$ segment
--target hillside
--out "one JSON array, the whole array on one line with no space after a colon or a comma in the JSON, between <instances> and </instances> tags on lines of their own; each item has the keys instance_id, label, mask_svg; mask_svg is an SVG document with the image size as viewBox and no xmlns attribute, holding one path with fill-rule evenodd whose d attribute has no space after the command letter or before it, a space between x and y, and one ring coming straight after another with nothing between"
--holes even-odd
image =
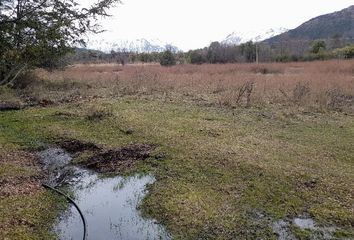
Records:
<instances>
[{"instance_id":1,"label":"hillside","mask_svg":"<svg viewBox=\"0 0 354 240\"><path fill-rule=\"evenodd\" d=\"M350 42L354 41L354 5L340 11L316 17L304 23L298 27L294 29L279 35L266 40L267 43L274 44L286 41L309 41L317 39L325 39L340 38Z\"/></svg>"}]
</instances>

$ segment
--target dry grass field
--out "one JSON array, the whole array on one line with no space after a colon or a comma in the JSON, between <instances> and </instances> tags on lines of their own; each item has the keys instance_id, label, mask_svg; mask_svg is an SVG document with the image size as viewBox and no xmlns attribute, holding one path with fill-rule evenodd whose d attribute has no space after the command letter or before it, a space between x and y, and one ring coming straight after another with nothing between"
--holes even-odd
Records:
<instances>
[{"instance_id":1,"label":"dry grass field","mask_svg":"<svg viewBox=\"0 0 354 240\"><path fill-rule=\"evenodd\" d=\"M100 145L107 149L124 147L130 144L148 144L156 146L155 150L159 157L140 162L127 172L115 172L121 174L137 172L154 174L157 180L149 189L149 193L143 201L142 210L145 216L153 217L165 225L175 239L280 239L273 225L281 220L289 225L287 231L296 239L342 239L352 239L354 235L354 142L354 60L277 64L180 65L166 68L156 65L74 65L63 71L49 72L35 70L39 79L20 90L0 89L0 101L15 103L26 107L20 110L0 112L0 156L11 153L36 150L45 144L55 143L58 139L75 139ZM5 237L14 236L24 239L42 239L49 234L38 233L38 226L27 223L32 221L43 222L35 209L21 220L11 221L20 216L21 207L12 206L7 197L0 197L0 211L14 208L13 214L0 216L0 231L2 223L6 223ZM12 164L0 160L0 181L21 176L26 169L8 168ZM316 224L317 228L303 229L291 224L294 218L311 218ZM32 201L32 207L44 200L38 195ZM85 154L78 159L85 163ZM19 206L27 205L19 199Z\"/></svg>"},{"instance_id":2,"label":"dry grass field","mask_svg":"<svg viewBox=\"0 0 354 240\"><path fill-rule=\"evenodd\" d=\"M156 65L133 65L123 66L106 64L96 65L78 65L70 67L64 72L60 71L51 73L40 71L39 76L48 81L53 81L52 91L56 94L72 95L76 97L78 93L83 96L118 97L129 95L137 95L156 96L185 101L190 100L197 101L201 103L231 107L243 106L286 105L295 105L321 110L346 110L353 111L354 79L354 61L333 60L329 61L302 63L276 63L255 65L251 64L197 65L182 65L166 68ZM74 88L70 84L81 84L85 87L80 89Z\"/></svg>"}]
</instances>

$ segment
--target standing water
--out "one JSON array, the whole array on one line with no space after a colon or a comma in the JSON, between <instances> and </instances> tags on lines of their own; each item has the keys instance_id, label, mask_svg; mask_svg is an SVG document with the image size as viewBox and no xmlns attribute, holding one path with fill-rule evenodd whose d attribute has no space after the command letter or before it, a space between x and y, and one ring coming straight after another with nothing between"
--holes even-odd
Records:
<instances>
[{"instance_id":1,"label":"standing water","mask_svg":"<svg viewBox=\"0 0 354 240\"><path fill-rule=\"evenodd\" d=\"M51 148L39 153L40 158L46 168L50 173L49 184L53 186L60 185L68 186L74 197L73 198L83 212L87 221L88 229L88 240L105 239L133 240L162 239L170 239L170 238L164 227L156 223L154 220L143 218L137 208L146 192L145 189L148 184L152 184L155 180L152 176L135 176L124 178L119 176L111 178L101 178L94 172L80 168L68 165L71 159L69 155L61 149L57 148ZM68 210L63 213L54 229L60 240L82 239L83 233L83 224L79 214L74 206L70 206Z\"/></svg>"}]
</instances>

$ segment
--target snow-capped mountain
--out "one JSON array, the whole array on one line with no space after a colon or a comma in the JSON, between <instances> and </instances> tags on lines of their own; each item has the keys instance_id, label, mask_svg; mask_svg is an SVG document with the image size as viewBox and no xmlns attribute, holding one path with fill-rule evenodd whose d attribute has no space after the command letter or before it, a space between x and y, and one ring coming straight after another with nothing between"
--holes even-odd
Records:
<instances>
[{"instance_id":1,"label":"snow-capped mountain","mask_svg":"<svg viewBox=\"0 0 354 240\"><path fill-rule=\"evenodd\" d=\"M265 40L283 33L288 31L288 29L282 28L273 28L271 29L255 32L256 31L244 33L242 32L236 32L236 31L228 35L222 42L223 44L230 45L237 45L248 42L248 41L259 42Z\"/></svg>"},{"instance_id":2,"label":"snow-capped mountain","mask_svg":"<svg viewBox=\"0 0 354 240\"><path fill-rule=\"evenodd\" d=\"M179 51L179 49L171 44L165 43L157 39L152 39L146 40L148 39L140 38L142 39L130 40L124 39L108 40L104 39L96 40L92 40L88 41L87 48L97 50L108 53L112 51L121 52L130 52L143 53L162 52L168 49L175 51Z\"/></svg>"}]
</instances>

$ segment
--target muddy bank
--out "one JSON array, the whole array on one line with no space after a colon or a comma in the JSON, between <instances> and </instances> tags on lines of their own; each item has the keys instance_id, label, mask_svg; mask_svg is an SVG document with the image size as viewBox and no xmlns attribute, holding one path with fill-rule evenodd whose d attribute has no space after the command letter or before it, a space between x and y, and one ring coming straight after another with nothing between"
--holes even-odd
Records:
<instances>
[{"instance_id":1,"label":"muddy bank","mask_svg":"<svg viewBox=\"0 0 354 240\"><path fill-rule=\"evenodd\" d=\"M110 173L119 171L123 171L132 167L137 161L141 161L145 160L151 156L151 152L155 147L151 145L145 144L132 144L134 145L129 145L121 148L98 152L93 156L88 159L83 165L84 166L90 169L93 169L99 172L104 173Z\"/></svg>"},{"instance_id":2,"label":"muddy bank","mask_svg":"<svg viewBox=\"0 0 354 240\"><path fill-rule=\"evenodd\" d=\"M80 141L75 139L71 139L67 140L63 140L57 141L57 143L60 147L66 151L71 154L73 154L85 151L98 151L102 150L102 148L93 143L89 142Z\"/></svg>"},{"instance_id":3,"label":"muddy bank","mask_svg":"<svg viewBox=\"0 0 354 240\"><path fill-rule=\"evenodd\" d=\"M156 148L156 146L149 144L132 144L128 145L118 148L110 149L106 149L90 142L86 142L73 139L68 140L63 140L57 141L57 145L69 153L77 160L77 164L82 167L93 170L100 173L119 173L133 168L137 162L145 160L152 157L157 158L157 157L152 155L152 153Z\"/></svg>"}]
</instances>

